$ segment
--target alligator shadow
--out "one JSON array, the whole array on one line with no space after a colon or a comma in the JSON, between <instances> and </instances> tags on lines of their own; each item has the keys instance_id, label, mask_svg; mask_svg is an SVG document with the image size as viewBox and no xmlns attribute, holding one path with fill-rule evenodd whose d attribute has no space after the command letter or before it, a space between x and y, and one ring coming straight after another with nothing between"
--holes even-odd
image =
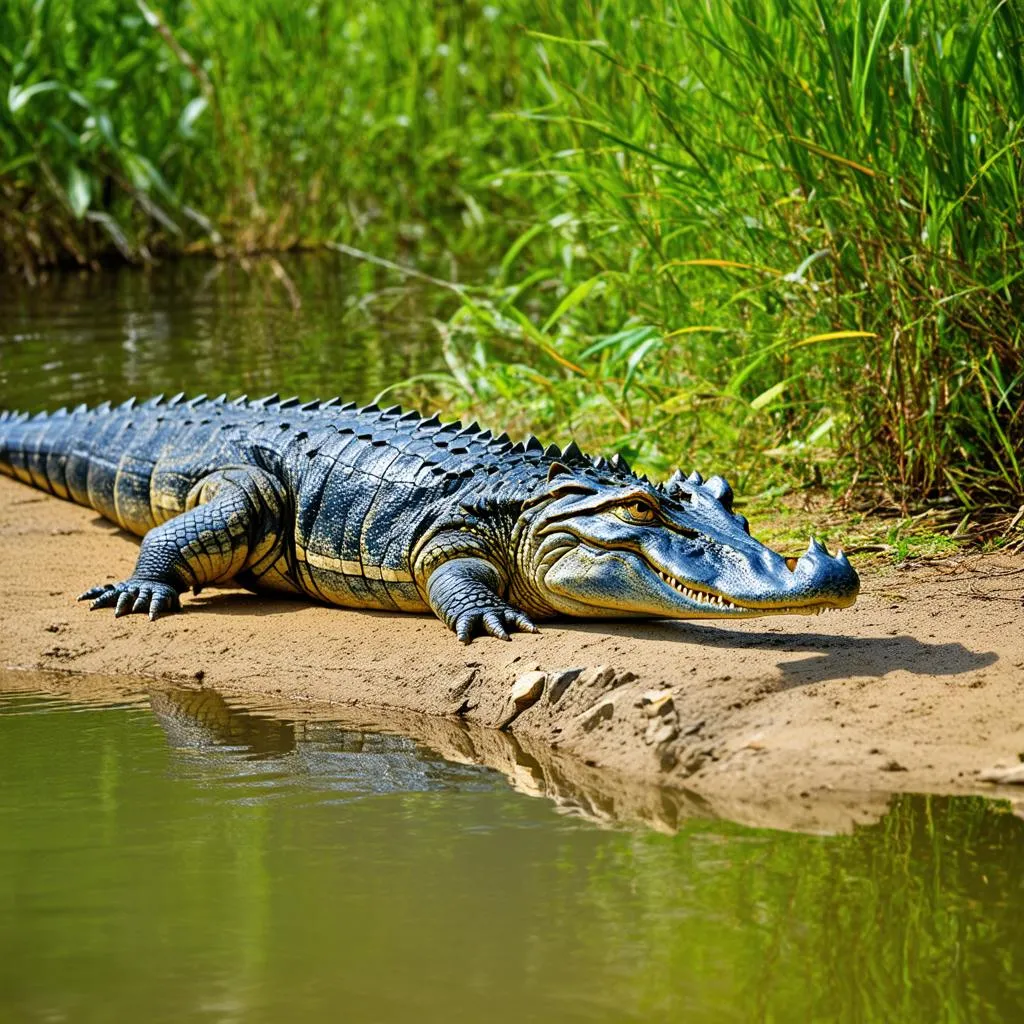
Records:
<instances>
[{"instance_id":1,"label":"alligator shadow","mask_svg":"<svg viewBox=\"0 0 1024 1024\"><path fill-rule=\"evenodd\" d=\"M311 599L299 595L256 593L242 589L233 584L205 586L200 596L193 596L187 593L183 596L182 609L188 613L208 613L238 616L264 616L295 612L316 604Z\"/></svg>"},{"instance_id":2,"label":"alligator shadow","mask_svg":"<svg viewBox=\"0 0 1024 1024\"><path fill-rule=\"evenodd\" d=\"M766 631L741 631L685 622L602 621L560 620L547 626L570 633L613 634L632 641L670 643L727 652L720 661L724 671L728 669L729 657L743 651L765 650L788 654L803 654L807 657L779 661L780 690L838 679L881 677L900 668L920 675L953 676L979 670L999 660L995 652L974 652L958 642L927 643L907 635L878 638L811 633L789 634ZM188 599L187 611L229 615L266 616L298 611L311 605L310 598L257 594L235 589L210 587L199 597ZM377 619L391 619L398 613L383 610L361 609L352 611Z\"/></svg>"},{"instance_id":3,"label":"alligator shadow","mask_svg":"<svg viewBox=\"0 0 1024 1024\"><path fill-rule=\"evenodd\" d=\"M559 627L568 631L596 634L614 634L628 639L687 645L705 652L711 649L730 653L763 650L789 654L807 654L804 658L780 661L776 665L782 676L780 688L785 689L833 680L871 677L878 678L901 669L921 675L952 676L982 669L998 661L997 653L973 651L958 642L928 643L911 636L863 637L815 633L787 634L763 630L753 631L728 629L688 622L607 622L560 622ZM728 662L723 657L722 666L726 669Z\"/></svg>"}]
</instances>

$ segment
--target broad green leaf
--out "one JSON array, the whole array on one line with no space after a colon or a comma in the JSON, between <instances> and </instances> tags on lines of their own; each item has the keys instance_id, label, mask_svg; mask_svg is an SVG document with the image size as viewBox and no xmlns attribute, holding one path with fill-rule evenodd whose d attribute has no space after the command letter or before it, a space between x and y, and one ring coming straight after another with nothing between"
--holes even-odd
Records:
<instances>
[{"instance_id":1,"label":"broad green leaf","mask_svg":"<svg viewBox=\"0 0 1024 1024\"><path fill-rule=\"evenodd\" d=\"M623 395L629 388L633 379L643 360L650 351L661 343L662 339L656 336L648 339L634 349L629 358L627 365L627 372L623 387Z\"/></svg>"},{"instance_id":2,"label":"broad green leaf","mask_svg":"<svg viewBox=\"0 0 1024 1024\"><path fill-rule=\"evenodd\" d=\"M627 329L613 334L600 339L582 352L579 357L582 360L608 348L618 345L621 353L648 338L656 329L649 325L645 325Z\"/></svg>"},{"instance_id":3,"label":"broad green leaf","mask_svg":"<svg viewBox=\"0 0 1024 1024\"><path fill-rule=\"evenodd\" d=\"M593 289L602 281L603 275L599 274L580 283L562 300L542 327L544 334L569 311L584 301Z\"/></svg>"},{"instance_id":4,"label":"broad green leaf","mask_svg":"<svg viewBox=\"0 0 1024 1024\"><path fill-rule=\"evenodd\" d=\"M66 189L70 205L76 218L81 219L89 207L91 199L91 182L88 176L75 164L70 164Z\"/></svg>"},{"instance_id":5,"label":"broad green leaf","mask_svg":"<svg viewBox=\"0 0 1024 1024\"><path fill-rule=\"evenodd\" d=\"M511 245L502 259L499 272L499 280L504 281L513 262L526 245L538 234L548 228L547 224L541 222L531 226L528 230L522 233Z\"/></svg>"},{"instance_id":6,"label":"broad green leaf","mask_svg":"<svg viewBox=\"0 0 1024 1024\"><path fill-rule=\"evenodd\" d=\"M194 134L193 127L196 121L207 108L208 102L205 96L198 96L190 101L183 110L178 120L178 130L185 138L191 138Z\"/></svg>"},{"instance_id":7,"label":"broad green leaf","mask_svg":"<svg viewBox=\"0 0 1024 1024\"><path fill-rule=\"evenodd\" d=\"M750 406L753 410L758 411L769 405L776 399L782 395L794 378L793 377L780 381L757 396L750 402Z\"/></svg>"},{"instance_id":8,"label":"broad green leaf","mask_svg":"<svg viewBox=\"0 0 1024 1024\"><path fill-rule=\"evenodd\" d=\"M8 107L12 113L16 113L23 107L35 96L47 92L62 89L61 83L54 81L44 81L22 88L12 84L8 91Z\"/></svg>"}]
</instances>

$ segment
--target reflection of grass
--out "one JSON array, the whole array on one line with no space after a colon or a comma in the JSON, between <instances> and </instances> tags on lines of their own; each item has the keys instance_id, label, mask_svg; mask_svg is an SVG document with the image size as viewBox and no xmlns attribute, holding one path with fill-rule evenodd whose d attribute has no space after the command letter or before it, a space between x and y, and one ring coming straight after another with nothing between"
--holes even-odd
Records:
<instances>
[{"instance_id":1,"label":"reflection of grass","mask_svg":"<svg viewBox=\"0 0 1024 1024\"><path fill-rule=\"evenodd\" d=\"M1013 3L767 0L569 5L533 0L482 6L396 3L172 0L158 11L139 0L17 0L0 8L0 59L0 220L6 260L30 268L40 260L117 249L135 257L152 247L282 247L333 239L429 265L436 276L474 283L442 330L449 372L418 385L450 406L505 429L577 434L584 446L618 450L657 472L692 459L729 468L743 492L794 479L868 489L884 505L906 510L941 493L967 508L1020 503L1024 430L1020 253L1024 135L1024 23Z\"/></svg>"},{"instance_id":2,"label":"reflection of grass","mask_svg":"<svg viewBox=\"0 0 1024 1024\"><path fill-rule=\"evenodd\" d=\"M833 839L751 832L720 825L696 826L674 839L647 836L591 876L593 899L613 915L618 878L635 878L646 908L634 921L613 920L627 934L643 934L646 949L655 953L638 974L637 992L651 1014L680 1000L695 1007L721 1006L727 997L740 1020L886 1021L998 1021L1012 1016L1024 997L1024 977L1015 968L1024 928L1015 906L1020 895L1021 823L1014 815L979 798L896 797L888 815L879 823Z\"/></svg>"}]
</instances>

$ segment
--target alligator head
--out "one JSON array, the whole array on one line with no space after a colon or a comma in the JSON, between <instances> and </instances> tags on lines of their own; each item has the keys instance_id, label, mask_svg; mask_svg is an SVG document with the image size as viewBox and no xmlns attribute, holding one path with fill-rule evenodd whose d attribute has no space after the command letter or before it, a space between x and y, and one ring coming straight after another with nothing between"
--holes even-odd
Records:
<instances>
[{"instance_id":1,"label":"alligator head","mask_svg":"<svg viewBox=\"0 0 1024 1024\"><path fill-rule=\"evenodd\" d=\"M732 510L732 488L717 475L705 481L696 473L685 479L677 472L666 484L656 485L633 475L623 461L607 463L600 459L593 467L571 468L556 462L550 469L546 493L524 510L519 540L525 587L534 602L543 602L555 613L590 617L741 618L775 614L808 614L853 605L859 592L859 578L841 550L834 557L815 539L800 559L785 558L751 537L746 519Z\"/></svg>"}]
</instances>

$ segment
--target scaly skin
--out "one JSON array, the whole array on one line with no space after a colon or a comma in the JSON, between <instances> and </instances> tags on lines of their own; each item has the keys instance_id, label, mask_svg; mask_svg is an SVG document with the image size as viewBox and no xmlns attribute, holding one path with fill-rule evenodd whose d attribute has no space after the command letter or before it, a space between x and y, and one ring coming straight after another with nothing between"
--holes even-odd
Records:
<instances>
[{"instance_id":1,"label":"scaly skin","mask_svg":"<svg viewBox=\"0 0 1024 1024\"><path fill-rule=\"evenodd\" d=\"M151 618L179 609L181 592L232 579L251 589L287 592L346 607L434 613L465 642L480 631L505 640L513 630L535 631L534 621L562 615L589 617L724 618L817 611L853 604L860 583L842 552L833 558L816 542L793 564L751 538L744 518L732 512L732 493L724 479L676 474L662 485L635 476L622 459L587 458L572 443L563 451L530 438L516 444L485 431L393 409L269 398L255 402L177 398L36 415L0 413L0 471L61 497L89 506L144 540L131 578L86 591L93 608L114 607L116 615L148 612Z\"/></svg>"}]
</instances>

